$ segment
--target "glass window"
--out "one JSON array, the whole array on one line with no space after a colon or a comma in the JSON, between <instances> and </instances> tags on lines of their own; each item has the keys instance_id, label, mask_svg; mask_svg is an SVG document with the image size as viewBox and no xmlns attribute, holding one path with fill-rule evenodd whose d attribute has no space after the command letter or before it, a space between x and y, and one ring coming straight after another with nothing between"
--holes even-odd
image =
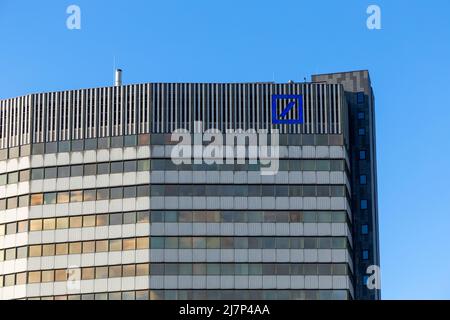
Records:
<instances>
[{"instance_id":1,"label":"glass window","mask_svg":"<svg viewBox=\"0 0 450 320\"><path fill-rule=\"evenodd\" d=\"M78 177L83 176L83 165L76 165L71 167L71 176L74 177ZM94 167L95 169L95 165L93 165Z\"/></svg>"},{"instance_id":2,"label":"glass window","mask_svg":"<svg viewBox=\"0 0 450 320\"><path fill-rule=\"evenodd\" d=\"M358 92L357 95L357 104L364 104L365 100L365 93L363 92Z\"/></svg>"},{"instance_id":3,"label":"glass window","mask_svg":"<svg viewBox=\"0 0 450 320\"><path fill-rule=\"evenodd\" d=\"M362 259L364 260L368 260L369 258L369 251L367 250L363 250L362 255Z\"/></svg>"},{"instance_id":4,"label":"glass window","mask_svg":"<svg viewBox=\"0 0 450 320\"><path fill-rule=\"evenodd\" d=\"M47 179L53 179L57 178L57 169L56 167L53 167L49 168L45 168L44 178Z\"/></svg>"},{"instance_id":5,"label":"glass window","mask_svg":"<svg viewBox=\"0 0 450 320\"><path fill-rule=\"evenodd\" d=\"M122 273L123 271L123 277L134 277L136 274L135 265L124 265L123 268Z\"/></svg>"},{"instance_id":6,"label":"glass window","mask_svg":"<svg viewBox=\"0 0 450 320\"><path fill-rule=\"evenodd\" d=\"M32 145L32 152L34 155L43 154L44 154L44 144L42 143L38 144L36 144Z\"/></svg>"},{"instance_id":7,"label":"glass window","mask_svg":"<svg viewBox=\"0 0 450 320\"><path fill-rule=\"evenodd\" d=\"M18 201L17 197L11 197L13 198L8 198L7 201L7 209L13 209L17 208L18 202Z\"/></svg>"},{"instance_id":8,"label":"glass window","mask_svg":"<svg viewBox=\"0 0 450 320\"><path fill-rule=\"evenodd\" d=\"M40 257L42 254L42 246L40 245L29 246L29 256L32 257Z\"/></svg>"},{"instance_id":9,"label":"glass window","mask_svg":"<svg viewBox=\"0 0 450 320\"><path fill-rule=\"evenodd\" d=\"M7 235L14 234L16 233L17 227L17 223L10 223L6 225L6 233Z\"/></svg>"},{"instance_id":10,"label":"glass window","mask_svg":"<svg viewBox=\"0 0 450 320\"><path fill-rule=\"evenodd\" d=\"M135 198L136 196L136 187L134 186L130 187L124 187L124 192L123 197L126 198Z\"/></svg>"},{"instance_id":11,"label":"glass window","mask_svg":"<svg viewBox=\"0 0 450 320\"><path fill-rule=\"evenodd\" d=\"M94 253L95 251L95 241L86 241L88 242L83 242L82 248L82 252L85 253Z\"/></svg>"},{"instance_id":12,"label":"glass window","mask_svg":"<svg viewBox=\"0 0 450 320\"><path fill-rule=\"evenodd\" d=\"M70 228L81 228L82 226L82 217L70 217Z\"/></svg>"},{"instance_id":13,"label":"glass window","mask_svg":"<svg viewBox=\"0 0 450 320\"><path fill-rule=\"evenodd\" d=\"M23 157L31 155L31 145L22 145L20 148L20 156Z\"/></svg>"},{"instance_id":14,"label":"glass window","mask_svg":"<svg viewBox=\"0 0 450 320\"><path fill-rule=\"evenodd\" d=\"M110 147L110 143L109 138L98 138L97 147L99 149L108 149Z\"/></svg>"},{"instance_id":15,"label":"glass window","mask_svg":"<svg viewBox=\"0 0 450 320\"><path fill-rule=\"evenodd\" d=\"M28 275L28 283L32 284L35 283L40 283L41 281L41 272L39 271L35 271L33 272L29 272Z\"/></svg>"},{"instance_id":16,"label":"glass window","mask_svg":"<svg viewBox=\"0 0 450 320\"><path fill-rule=\"evenodd\" d=\"M97 173L98 175L109 174L110 172L110 164L108 163L102 163L97 165Z\"/></svg>"},{"instance_id":17,"label":"glass window","mask_svg":"<svg viewBox=\"0 0 450 320\"><path fill-rule=\"evenodd\" d=\"M42 229L42 220L40 219L36 220L31 220L30 223L30 231L41 231Z\"/></svg>"},{"instance_id":18,"label":"glass window","mask_svg":"<svg viewBox=\"0 0 450 320\"><path fill-rule=\"evenodd\" d=\"M55 230L56 228L56 219L54 218L50 218L48 219L44 219L43 222L43 229L46 230Z\"/></svg>"},{"instance_id":19,"label":"glass window","mask_svg":"<svg viewBox=\"0 0 450 320\"><path fill-rule=\"evenodd\" d=\"M82 280L90 280L95 279L95 268L91 267L92 268L82 268Z\"/></svg>"},{"instance_id":20,"label":"glass window","mask_svg":"<svg viewBox=\"0 0 450 320\"><path fill-rule=\"evenodd\" d=\"M0 185L6 185L7 183L7 174L4 174L0 175Z\"/></svg>"},{"instance_id":21,"label":"glass window","mask_svg":"<svg viewBox=\"0 0 450 320\"><path fill-rule=\"evenodd\" d=\"M44 169L32 169L32 176L31 174L32 180L39 180L44 179Z\"/></svg>"},{"instance_id":22,"label":"glass window","mask_svg":"<svg viewBox=\"0 0 450 320\"><path fill-rule=\"evenodd\" d=\"M29 196L27 195L23 195L25 196L19 196L19 207L27 207L29 204Z\"/></svg>"},{"instance_id":23,"label":"glass window","mask_svg":"<svg viewBox=\"0 0 450 320\"><path fill-rule=\"evenodd\" d=\"M150 238L148 237L143 237L141 238L137 238L136 247L136 249L148 249L150 247L149 244Z\"/></svg>"},{"instance_id":24,"label":"glass window","mask_svg":"<svg viewBox=\"0 0 450 320\"><path fill-rule=\"evenodd\" d=\"M96 216L92 215L90 216L84 216L83 219L83 227L95 227L96 223Z\"/></svg>"},{"instance_id":25,"label":"glass window","mask_svg":"<svg viewBox=\"0 0 450 320\"><path fill-rule=\"evenodd\" d=\"M122 199L123 197L123 188L119 188L121 187L117 188L111 188L110 193L110 198L113 199Z\"/></svg>"},{"instance_id":26,"label":"glass window","mask_svg":"<svg viewBox=\"0 0 450 320\"><path fill-rule=\"evenodd\" d=\"M58 204L69 203L70 198L69 193L70 192L59 192L57 195L57 202Z\"/></svg>"},{"instance_id":27,"label":"glass window","mask_svg":"<svg viewBox=\"0 0 450 320\"><path fill-rule=\"evenodd\" d=\"M367 176L365 175L361 175L360 178L360 184L362 185L366 185L367 183Z\"/></svg>"},{"instance_id":28,"label":"glass window","mask_svg":"<svg viewBox=\"0 0 450 320\"><path fill-rule=\"evenodd\" d=\"M95 139L86 139L85 142L85 150L93 150L97 149L97 140Z\"/></svg>"},{"instance_id":29,"label":"glass window","mask_svg":"<svg viewBox=\"0 0 450 320\"><path fill-rule=\"evenodd\" d=\"M83 200L83 192L81 191L72 191L70 194L70 202L82 202Z\"/></svg>"},{"instance_id":30,"label":"glass window","mask_svg":"<svg viewBox=\"0 0 450 320\"><path fill-rule=\"evenodd\" d=\"M359 156L360 160L366 160L366 151L360 151Z\"/></svg>"},{"instance_id":31,"label":"glass window","mask_svg":"<svg viewBox=\"0 0 450 320\"><path fill-rule=\"evenodd\" d=\"M137 161L125 161L124 164L124 172L136 172L137 170Z\"/></svg>"},{"instance_id":32,"label":"glass window","mask_svg":"<svg viewBox=\"0 0 450 320\"><path fill-rule=\"evenodd\" d=\"M119 173L123 173L123 162L112 162L111 165L111 172L112 174Z\"/></svg>"},{"instance_id":33,"label":"glass window","mask_svg":"<svg viewBox=\"0 0 450 320\"><path fill-rule=\"evenodd\" d=\"M56 227L58 229L65 229L69 228L69 218L57 218Z\"/></svg>"},{"instance_id":34,"label":"glass window","mask_svg":"<svg viewBox=\"0 0 450 320\"><path fill-rule=\"evenodd\" d=\"M45 147L45 152L49 154L53 153L57 153L59 151L57 150L58 144L55 142L51 143L47 143Z\"/></svg>"},{"instance_id":35,"label":"glass window","mask_svg":"<svg viewBox=\"0 0 450 320\"><path fill-rule=\"evenodd\" d=\"M49 244L47 245L43 245L42 254L44 256L54 256L55 254L55 245L53 244Z\"/></svg>"},{"instance_id":36,"label":"glass window","mask_svg":"<svg viewBox=\"0 0 450 320\"><path fill-rule=\"evenodd\" d=\"M369 209L368 208L368 201L366 200L361 200L360 204L360 208L363 210Z\"/></svg>"},{"instance_id":37,"label":"glass window","mask_svg":"<svg viewBox=\"0 0 450 320\"><path fill-rule=\"evenodd\" d=\"M137 170L140 171L150 171L150 160L139 160L137 166Z\"/></svg>"},{"instance_id":38,"label":"glass window","mask_svg":"<svg viewBox=\"0 0 450 320\"><path fill-rule=\"evenodd\" d=\"M304 239L304 248L307 249L313 249L317 248L317 239L315 238L311 238L309 237Z\"/></svg>"},{"instance_id":39,"label":"glass window","mask_svg":"<svg viewBox=\"0 0 450 320\"><path fill-rule=\"evenodd\" d=\"M367 225L362 225L361 229L361 233L364 235L367 235L369 232L369 226Z\"/></svg>"},{"instance_id":40,"label":"glass window","mask_svg":"<svg viewBox=\"0 0 450 320\"><path fill-rule=\"evenodd\" d=\"M56 204L57 200L57 194L55 193L47 193L45 194L44 195L44 204L47 205L52 204Z\"/></svg>"},{"instance_id":41,"label":"glass window","mask_svg":"<svg viewBox=\"0 0 450 320\"><path fill-rule=\"evenodd\" d=\"M359 120L364 120L365 118L365 113L363 112L358 112L358 115L357 116Z\"/></svg>"},{"instance_id":42,"label":"glass window","mask_svg":"<svg viewBox=\"0 0 450 320\"><path fill-rule=\"evenodd\" d=\"M115 214L110 214L110 225L121 225L122 223L122 213L119 213Z\"/></svg>"},{"instance_id":43,"label":"glass window","mask_svg":"<svg viewBox=\"0 0 450 320\"><path fill-rule=\"evenodd\" d=\"M104 279L108 278L108 267L97 267L96 270L96 279Z\"/></svg>"},{"instance_id":44,"label":"glass window","mask_svg":"<svg viewBox=\"0 0 450 320\"><path fill-rule=\"evenodd\" d=\"M63 167L58 167L58 178L63 178L70 177L70 168L69 166L65 166Z\"/></svg>"},{"instance_id":45,"label":"glass window","mask_svg":"<svg viewBox=\"0 0 450 320\"><path fill-rule=\"evenodd\" d=\"M150 221L150 216L149 212L138 212L137 215L137 223L149 223Z\"/></svg>"},{"instance_id":46,"label":"glass window","mask_svg":"<svg viewBox=\"0 0 450 320\"><path fill-rule=\"evenodd\" d=\"M125 136L124 139L124 146L127 147L132 147L137 145L137 137L135 136Z\"/></svg>"},{"instance_id":47,"label":"glass window","mask_svg":"<svg viewBox=\"0 0 450 320\"><path fill-rule=\"evenodd\" d=\"M57 244L56 245L56 255L67 255L68 253L68 244L66 243L59 243Z\"/></svg>"},{"instance_id":48,"label":"glass window","mask_svg":"<svg viewBox=\"0 0 450 320\"><path fill-rule=\"evenodd\" d=\"M96 190L85 190L83 193L84 201L95 201L96 199L96 194L97 194Z\"/></svg>"},{"instance_id":49,"label":"glass window","mask_svg":"<svg viewBox=\"0 0 450 320\"><path fill-rule=\"evenodd\" d=\"M110 267L109 268L109 277L113 278L116 277L121 277L122 275L122 267L120 266L112 266Z\"/></svg>"},{"instance_id":50,"label":"glass window","mask_svg":"<svg viewBox=\"0 0 450 320\"><path fill-rule=\"evenodd\" d=\"M137 264L136 267L136 276L144 276L149 275L149 265L147 264Z\"/></svg>"},{"instance_id":51,"label":"glass window","mask_svg":"<svg viewBox=\"0 0 450 320\"><path fill-rule=\"evenodd\" d=\"M21 233L28 232L28 221L22 221L18 223L18 233Z\"/></svg>"},{"instance_id":52,"label":"glass window","mask_svg":"<svg viewBox=\"0 0 450 320\"><path fill-rule=\"evenodd\" d=\"M97 165L95 164L87 164L89 165L84 165L84 174L85 176L89 176L96 175L97 167ZM81 169L81 175L83 175L83 169Z\"/></svg>"},{"instance_id":53,"label":"glass window","mask_svg":"<svg viewBox=\"0 0 450 320\"><path fill-rule=\"evenodd\" d=\"M137 189L137 197L148 197L150 194L150 186L148 185L144 185L146 186L138 186Z\"/></svg>"},{"instance_id":54,"label":"glass window","mask_svg":"<svg viewBox=\"0 0 450 320\"><path fill-rule=\"evenodd\" d=\"M122 249L122 240L120 239L116 239L114 240L110 240L110 251L121 251Z\"/></svg>"},{"instance_id":55,"label":"glass window","mask_svg":"<svg viewBox=\"0 0 450 320\"><path fill-rule=\"evenodd\" d=\"M56 282L63 281L67 281L67 271L66 269L63 269L59 270L55 270L55 280Z\"/></svg>"},{"instance_id":56,"label":"glass window","mask_svg":"<svg viewBox=\"0 0 450 320\"><path fill-rule=\"evenodd\" d=\"M74 243L70 243L69 246L69 254L81 254L82 250L82 243L80 242L76 242Z\"/></svg>"},{"instance_id":57,"label":"glass window","mask_svg":"<svg viewBox=\"0 0 450 320\"><path fill-rule=\"evenodd\" d=\"M330 161L328 160L317 160L316 162L317 170L320 171L330 171L331 169L330 165Z\"/></svg>"},{"instance_id":58,"label":"glass window","mask_svg":"<svg viewBox=\"0 0 450 320\"><path fill-rule=\"evenodd\" d=\"M136 213L134 212L127 212L123 214L123 224L135 224L136 222Z\"/></svg>"},{"instance_id":59,"label":"glass window","mask_svg":"<svg viewBox=\"0 0 450 320\"><path fill-rule=\"evenodd\" d=\"M42 271L42 283L47 283L56 281L54 276L55 274L53 270L49 270L45 271Z\"/></svg>"},{"instance_id":60,"label":"glass window","mask_svg":"<svg viewBox=\"0 0 450 320\"><path fill-rule=\"evenodd\" d=\"M303 159L302 164L303 171L315 171L316 169L316 161L314 160L304 160Z\"/></svg>"},{"instance_id":61,"label":"glass window","mask_svg":"<svg viewBox=\"0 0 450 320\"><path fill-rule=\"evenodd\" d=\"M72 140L71 150L75 152L79 151L83 151L84 147L83 142L85 141L81 140L74 140L73 142Z\"/></svg>"},{"instance_id":62,"label":"glass window","mask_svg":"<svg viewBox=\"0 0 450 320\"><path fill-rule=\"evenodd\" d=\"M98 189L97 192L97 198L96 198L98 201L103 200L109 200L109 189Z\"/></svg>"},{"instance_id":63,"label":"glass window","mask_svg":"<svg viewBox=\"0 0 450 320\"><path fill-rule=\"evenodd\" d=\"M338 223L345 223L347 220L347 213L345 212L337 212L333 213L333 222Z\"/></svg>"},{"instance_id":64,"label":"glass window","mask_svg":"<svg viewBox=\"0 0 450 320\"><path fill-rule=\"evenodd\" d=\"M59 147L58 145L59 151L60 152L70 152L70 141L61 141L63 142L59 142Z\"/></svg>"},{"instance_id":65,"label":"glass window","mask_svg":"<svg viewBox=\"0 0 450 320\"><path fill-rule=\"evenodd\" d=\"M135 250L136 248L136 240L134 239L124 239L123 242L123 249L121 250Z\"/></svg>"},{"instance_id":66,"label":"glass window","mask_svg":"<svg viewBox=\"0 0 450 320\"><path fill-rule=\"evenodd\" d=\"M150 135L148 134L142 134L138 136L138 145L141 146L145 146L150 145Z\"/></svg>"},{"instance_id":67,"label":"glass window","mask_svg":"<svg viewBox=\"0 0 450 320\"><path fill-rule=\"evenodd\" d=\"M108 240L99 240L101 241L96 241L96 252L107 252L109 249L109 244Z\"/></svg>"},{"instance_id":68,"label":"glass window","mask_svg":"<svg viewBox=\"0 0 450 320\"><path fill-rule=\"evenodd\" d=\"M6 261L10 260L14 260L16 257L16 249L14 248L10 248L12 249L6 249L5 252L5 259Z\"/></svg>"},{"instance_id":69,"label":"glass window","mask_svg":"<svg viewBox=\"0 0 450 320\"><path fill-rule=\"evenodd\" d=\"M19 173L17 172L13 172L8 174L8 183L10 184L14 184L19 182Z\"/></svg>"},{"instance_id":70,"label":"glass window","mask_svg":"<svg viewBox=\"0 0 450 320\"><path fill-rule=\"evenodd\" d=\"M365 128L359 128L358 133L359 136L363 136L367 133L366 132Z\"/></svg>"},{"instance_id":71,"label":"glass window","mask_svg":"<svg viewBox=\"0 0 450 320\"><path fill-rule=\"evenodd\" d=\"M112 137L111 140L111 147L114 148L122 148L123 146L123 137L121 136L117 136L119 137Z\"/></svg>"},{"instance_id":72,"label":"glass window","mask_svg":"<svg viewBox=\"0 0 450 320\"><path fill-rule=\"evenodd\" d=\"M96 220L96 226L105 226L109 225L109 216L108 214L105 214L101 215L97 215Z\"/></svg>"}]
</instances>

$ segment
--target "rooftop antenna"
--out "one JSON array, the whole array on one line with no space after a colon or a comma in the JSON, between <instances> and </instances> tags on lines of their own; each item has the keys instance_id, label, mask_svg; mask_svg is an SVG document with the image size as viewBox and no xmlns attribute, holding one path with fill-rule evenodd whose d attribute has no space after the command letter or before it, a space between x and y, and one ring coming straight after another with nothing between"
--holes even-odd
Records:
<instances>
[{"instance_id":1,"label":"rooftop antenna","mask_svg":"<svg viewBox=\"0 0 450 320\"><path fill-rule=\"evenodd\" d=\"M116 69L115 72L115 86L118 87L122 86L122 69Z\"/></svg>"}]
</instances>

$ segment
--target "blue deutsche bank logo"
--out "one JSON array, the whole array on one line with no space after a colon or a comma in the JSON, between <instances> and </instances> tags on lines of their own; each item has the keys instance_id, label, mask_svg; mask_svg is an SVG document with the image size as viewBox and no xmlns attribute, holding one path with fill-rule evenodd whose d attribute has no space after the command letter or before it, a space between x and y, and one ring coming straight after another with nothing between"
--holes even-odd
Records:
<instances>
[{"instance_id":1,"label":"blue deutsche bank logo","mask_svg":"<svg viewBox=\"0 0 450 320\"><path fill-rule=\"evenodd\" d=\"M303 124L303 102L302 95L272 95L272 124ZM299 112L295 112L296 109Z\"/></svg>"}]
</instances>

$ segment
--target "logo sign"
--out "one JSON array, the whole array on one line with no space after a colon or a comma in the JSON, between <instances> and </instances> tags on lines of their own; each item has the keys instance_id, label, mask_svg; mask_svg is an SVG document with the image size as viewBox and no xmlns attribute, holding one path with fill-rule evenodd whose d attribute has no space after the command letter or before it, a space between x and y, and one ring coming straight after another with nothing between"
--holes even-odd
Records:
<instances>
[{"instance_id":1,"label":"logo sign","mask_svg":"<svg viewBox=\"0 0 450 320\"><path fill-rule=\"evenodd\" d=\"M295 124L303 124L303 102L302 95L272 95L272 124L286 124L290 125Z\"/></svg>"}]
</instances>

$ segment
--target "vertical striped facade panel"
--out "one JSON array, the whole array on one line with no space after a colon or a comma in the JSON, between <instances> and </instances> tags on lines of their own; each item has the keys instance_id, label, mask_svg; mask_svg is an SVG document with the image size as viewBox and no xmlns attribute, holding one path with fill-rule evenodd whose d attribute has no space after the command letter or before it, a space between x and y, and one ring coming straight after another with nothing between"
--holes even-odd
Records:
<instances>
[{"instance_id":1,"label":"vertical striped facade panel","mask_svg":"<svg viewBox=\"0 0 450 320\"><path fill-rule=\"evenodd\" d=\"M200 131L200 126L194 127L195 123L202 122L202 131L214 128L224 132L228 129L279 129L280 133L299 134L343 134L343 118L346 118L345 101L342 86L337 84L313 83L280 84L266 83L224 83L220 84L190 83L154 83L102 88L36 94L12 99L0 100L0 149L32 143L37 143L150 133L169 133L181 128L196 132ZM284 95L302 95L304 124L286 125L272 125L272 98L273 94ZM298 107L289 112L288 118L298 118ZM277 113L282 112L283 103L277 103Z\"/></svg>"}]
</instances>

